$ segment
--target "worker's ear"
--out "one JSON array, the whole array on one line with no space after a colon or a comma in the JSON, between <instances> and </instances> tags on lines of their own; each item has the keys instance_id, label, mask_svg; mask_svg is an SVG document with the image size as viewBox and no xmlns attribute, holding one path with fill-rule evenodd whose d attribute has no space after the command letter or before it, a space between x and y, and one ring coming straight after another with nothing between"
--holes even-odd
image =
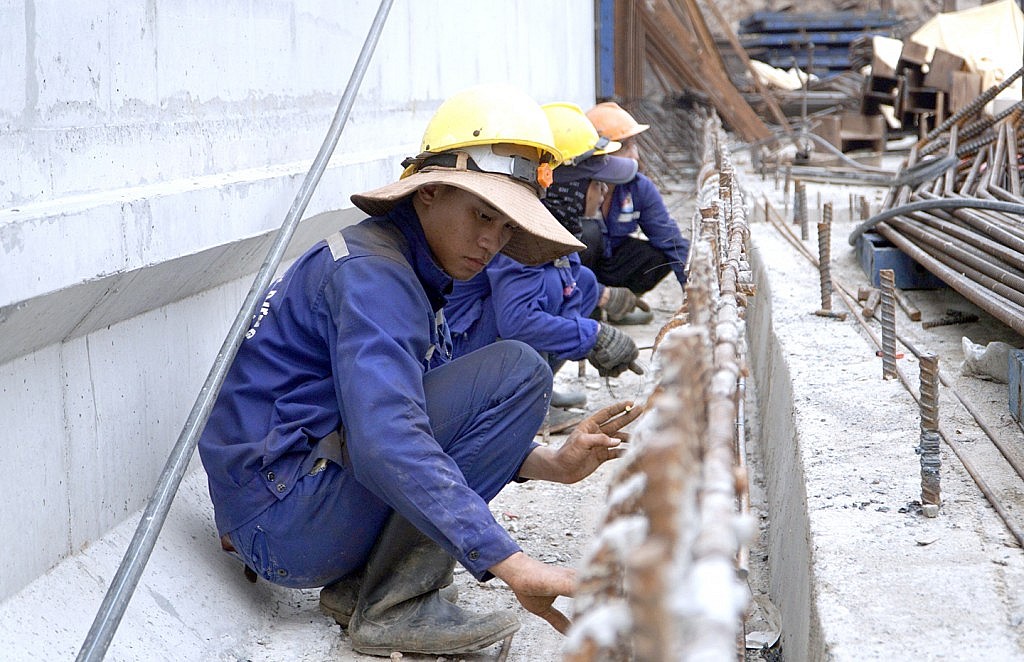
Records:
<instances>
[{"instance_id":1,"label":"worker's ear","mask_svg":"<svg viewBox=\"0 0 1024 662\"><path fill-rule=\"evenodd\" d=\"M450 187L443 184L427 184L418 188L416 192L416 196L419 201L428 206L437 202L443 197Z\"/></svg>"},{"instance_id":2,"label":"worker's ear","mask_svg":"<svg viewBox=\"0 0 1024 662\"><path fill-rule=\"evenodd\" d=\"M427 184L418 188L416 192L416 197L424 204L429 205L436 201L441 196L441 186L437 184Z\"/></svg>"}]
</instances>

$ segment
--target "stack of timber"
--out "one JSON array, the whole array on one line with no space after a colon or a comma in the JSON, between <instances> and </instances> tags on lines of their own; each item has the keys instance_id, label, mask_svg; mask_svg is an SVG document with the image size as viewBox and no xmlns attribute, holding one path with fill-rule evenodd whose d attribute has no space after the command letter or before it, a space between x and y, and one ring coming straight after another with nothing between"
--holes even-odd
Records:
<instances>
[{"instance_id":1,"label":"stack of timber","mask_svg":"<svg viewBox=\"0 0 1024 662\"><path fill-rule=\"evenodd\" d=\"M941 49L934 49L929 57L929 48L907 39L902 44L902 49L895 67L876 54L872 56L869 75L865 79L861 108L864 115L871 116L882 114L882 106L888 106L898 126L905 133L926 133L942 123L947 117L968 105L981 91L982 80L980 74L966 71L964 59Z\"/></svg>"}]
</instances>

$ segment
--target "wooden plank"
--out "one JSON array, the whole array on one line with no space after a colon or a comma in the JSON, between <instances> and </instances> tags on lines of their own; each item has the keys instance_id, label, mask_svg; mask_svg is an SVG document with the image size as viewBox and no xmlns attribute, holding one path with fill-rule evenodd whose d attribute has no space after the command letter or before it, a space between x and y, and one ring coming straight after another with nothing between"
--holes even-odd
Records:
<instances>
[{"instance_id":1,"label":"wooden plank","mask_svg":"<svg viewBox=\"0 0 1024 662\"><path fill-rule=\"evenodd\" d=\"M924 86L935 88L944 92L950 92L952 88L952 73L958 71L962 71L965 64L964 59L947 51L936 48L924 79Z\"/></svg>"},{"instance_id":2,"label":"wooden plank","mask_svg":"<svg viewBox=\"0 0 1024 662\"><path fill-rule=\"evenodd\" d=\"M821 137L838 149L842 149L841 122L841 118L836 115L828 115L816 118L816 124L812 130L812 133Z\"/></svg>"},{"instance_id":3,"label":"wooden plank","mask_svg":"<svg viewBox=\"0 0 1024 662\"><path fill-rule=\"evenodd\" d=\"M903 48L899 60L898 67L907 66L915 66L920 67L928 63L927 55L928 51L928 47L913 41L906 40L903 44Z\"/></svg>"},{"instance_id":4,"label":"wooden plank","mask_svg":"<svg viewBox=\"0 0 1024 662\"><path fill-rule=\"evenodd\" d=\"M960 71L956 71L951 73L951 88L949 96L949 108L952 113L955 113L968 105L982 93L982 76L976 73Z\"/></svg>"},{"instance_id":5,"label":"wooden plank","mask_svg":"<svg viewBox=\"0 0 1024 662\"><path fill-rule=\"evenodd\" d=\"M884 137L886 128L885 118L881 115L862 115L857 113L845 112L840 116L841 122L841 140L874 140Z\"/></svg>"}]
</instances>

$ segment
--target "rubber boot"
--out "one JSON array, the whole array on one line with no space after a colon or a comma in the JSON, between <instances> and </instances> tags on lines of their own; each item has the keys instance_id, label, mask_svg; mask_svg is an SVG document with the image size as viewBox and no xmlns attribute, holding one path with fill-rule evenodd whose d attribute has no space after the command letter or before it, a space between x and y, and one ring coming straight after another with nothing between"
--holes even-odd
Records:
<instances>
[{"instance_id":1,"label":"rubber boot","mask_svg":"<svg viewBox=\"0 0 1024 662\"><path fill-rule=\"evenodd\" d=\"M319 596L319 605L322 612L331 617L343 628L347 628L355 608L362 579L362 574L358 573L321 588ZM442 598L454 604L458 601L459 594L458 587L453 583L440 589L439 593Z\"/></svg>"},{"instance_id":2,"label":"rubber boot","mask_svg":"<svg viewBox=\"0 0 1024 662\"><path fill-rule=\"evenodd\" d=\"M450 655L472 652L486 647L517 631L521 624L512 612L495 612L482 616L468 613L440 596L439 589L450 583L455 561L440 547L398 514L392 514L369 558L356 606L349 624L349 635L354 650L364 654L388 656L393 652Z\"/></svg>"},{"instance_id":3,"label":"rubber boot","mask_svg":"<svg viewBox=\"0 0 1024 662\"><path fill-rule=\"evenodd\" d=\"M553 389L550 402L551 407L564 409L585 407L587 402L587 397L585 392L578 390L570 390L564 391Z\"/></svg>"}]
</instances>

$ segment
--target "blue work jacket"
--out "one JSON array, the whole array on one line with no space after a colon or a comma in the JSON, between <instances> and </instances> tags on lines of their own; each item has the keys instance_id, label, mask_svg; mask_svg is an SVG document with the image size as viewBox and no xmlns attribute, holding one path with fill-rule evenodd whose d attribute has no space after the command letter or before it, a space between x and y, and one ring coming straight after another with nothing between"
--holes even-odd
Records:
<instances>
[{"instance_id":1,"label":"blue work jacket","mask_svg":"<svg viewBox=\"0 0 1024 662\"><path fill-rule=\"evenodd\" d=\"M592 271L581 265L578 254L573 254L539 266L526 266L501 254L497 255L480 274L467 281L456 281L444 312L451 329L455 356L460 356L500 339L521 341L557 360L577 360L585 357L594 346L598 331L598 322L588 317L598 302L598 284Z\"/></svg>"},{"instance_id":2,"label":"blue work jacket","mask_svg":"<svg viewBox=\"0 0 1024 662\"><path fill-rule=\"evenodd\" d=\"M416 525L428 521L448 540L447 550L477 577L520 548L494 519L486 502L469 487L458 467L434 439L425 406L423 374L451 358L450 336L441 311L453 280L434 262L413 206L406 199L384 217L371 218L317 243L291 266L280 280L271 285L230 369L198 446L207 473L219 533L232 531L290 493L313 444L343 425L351 468L360 483Z\"/></svg>"},{"instance_id":3,"label":"blue work jacket","mask_svg":"<svg viewBox=\"0 0 1024 662\"><path fill-rule=\"evenodd\" d=\"M685 264L690 243L683 237L677 224L669 215L661 195L654 183L646 176L638 173L634 179L627 183L615 186L605 223L604 257L610 257L627 236L631 235L639 227L652 246L663 252L671 261L671 267L679 282L684 285L686 281Z\"/></svg>"}]
</instances>

